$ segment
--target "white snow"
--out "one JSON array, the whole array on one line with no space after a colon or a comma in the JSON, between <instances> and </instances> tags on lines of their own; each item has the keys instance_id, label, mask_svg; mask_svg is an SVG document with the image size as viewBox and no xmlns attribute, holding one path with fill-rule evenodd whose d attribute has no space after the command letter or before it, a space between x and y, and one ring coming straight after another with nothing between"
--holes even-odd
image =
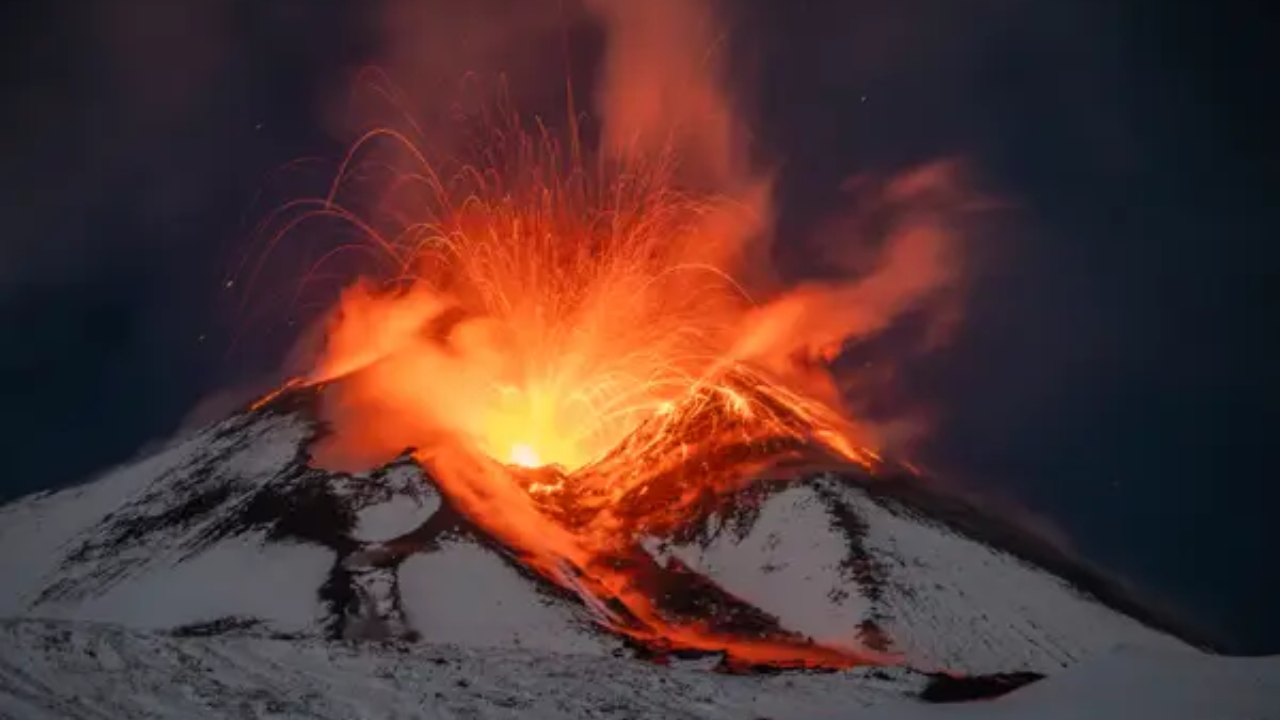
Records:
<instances>
[{"instance_id":1,"label":"white snow","mask_svg":"<svg viewBox=\"0 0 1280 720\"><path fill-rule=\"evenodd\" d=\"M366 644L359 647L310 641L276 641L257 638L172 638L86 624L0 623L0 716L26 720L145 717L188 720L211 718L407 719L422 720L512 718L577 719L606 717L673 720L685 718L810 718L840 710L847 713L886 703L902 703L904 694L920 687L919 679L873 679L864 673L778 677L737 677L660 668L632 660L511 650L482 651L446 646L404 648Z\"/></svg>"},{"instance_id":2,"label":"white snow","mask_svg":"<svg viewBox=\"0 0 1280 720\"><path fill-rule=\"evenodd\" d=\"M592 628L586 610L562 600L542 595L534 585L492 551L468 542L446 542L435 552L411 556L401 566L399 572L400 589L408 624L432 642L452 643L472 647L525 647L554 652L604 654L619 646L617 641L603 636Z\"/></svg>"},{"instance_id":3,"label":"white snow","mask_svg":"<svg viewBox=\"0 0 1280 720\"><path fill-rule=\"evenodd\" d=\"M91 720L147 717L162 720L305 718L312 720L429 720L523 718L566 720L613 717L640 720L850 720L924 720L952 718L967 720L1130 720L1270 720L1280 717L1280 658L1232 659L1189 653L1164 654L1132 651L1094 659L996 700L931 706L916 699L925 679L903 671L745 677L659 667L617 658L551 654L516 649L479 651L447 646L354 645L239 637L179 639L84 623L0 621L0 718L28 720Z\"/></svg>"},{"instance_id":4,"label":"white snow","mask_svg":"<svg viewBox=\"0 0 1280 720\"><path fill-rule=\"evenodd\" d=\"M1028 717L1040 720L1269 720L1280 718L1280 656L1257 658L1216 657L1195 652L1173 654L1120 647L1114 652L1078 665L991 702L925 706L912 709L910 717L922 720L1021 720ZM903 720L901 709L875 708L864 716L868 720Z\"/></svg>"},{"instance_id":5,"label":"white snow","mask_svg":"<svg viewBox=\"0 0 1280 720\"><path fill-rule=\"evenodd\" d=\"M322 617L317 591L334 561L334 553L320 546L295 544L264 544L259 533L224 540L187 561L172 565L152 566L127 582L112 586L105 593L64 604L53 603L39 606L40 616L117 623L141 629L162 629L232 617L248 617L264 621L272 631L293 633L311 630Z\"/></svg>"},{"instance_id":6,"label":"white snow","mask_svg":"<svg viewBox=\"0 0 1280 720\"><path fill-rule=\"evenodd\" d=\"M78 534L91 527L166 472L182 465L208 440L204 436L198 436L161 452L135 465L116 469L90 483L59 492L34 495L0 507L0 576L4 579L5 591L0 594L0 617L21 613L34 598L46 577L55 569L68 545Z\"/></svg>"},{"instance_id":7,"label":"white snow","mask_svg":"<svg viewBox=\"0 0 1280 720\"><path fill-rule=\"evenodd\" d=\"M414 496L398 494L386 502L374 504L361 509L357 513L357 523L351 534L354 539L366 542L381 542L395 538L416 528L429 519L441 507L441 499L434 489Z\"/></svg>"},{"instance_id":8,"label":"white snow","mask_svg":"<svg viewBox=\"0 0 1280 720\"><path fill-rule=\"evenodd\" d=\"M706 547L674 546L669 551L689 566L715 579L721 587L779 618L783 626L825 643L857 645L856 628L872 611L871 605L860 593L847 591L848 582L842 577L840 566L846 556L847 544L843 536L833 528L815 491L805 487L794 487L775 495L763 508L746 537L740 540L726 528Z\"/></svg>"},{"instance_id":9,"label":"white snow","mask_svg":"<svg viewBox=\"0 0 1280 720\"><path fill-rule=\"evenodd\" d=\"M241 498L290 467L307 430L304 424L287 418L271 417L250 424L238 433L220 433L229 423L217 425L132 466L112 471L92 483L54 493L23 498L0 509L0 578L5 579L0 598L0 616L21 615L107 620L148 628L257 611L286 628L308 626L315 620L316 591L334 557L322 547L264 544L258 535L225 540L188 559L180 545L201 532L216 518L210 518L136 542L124 542L106 557L63 565L69 555L84 543L100 540L101 523L110 516L144 516L174 507L204 486L175 487L194 478L189 468L211 466L217 475L206 482L223 484L231 477ZM54 584L89 580L89 590L36 604L40 592Z\"/></svg>"},{"instance_id":10,"label":"white snow","mask_svg":"<svg viewBox=\"0 0 1280 720\"><path fill-rule=\"evenodd\" d=\"M1120 645L1144 646L1172 651L1191 651L1190 647L1076 592L1061 580L1014 557L939 526L891 513L854 488L841 488L844 501L868 522L867 546L890 567L891 577L884 602L892 614L883 624L898 649L921 667L940 667L974 674L1027 669L1049 673L1093 655L1103 654Z\"/></svg>"},{"instance_id":11,"label":"white snow","mask_svg":"<svg viewBox=\"0 0 1280 720\"><path fill-rule=\"evenodd\" d=\"M833 480L819 480L815 486L835 495L867 525L863 546L879 567L883 580L878 601L842 564L849 547L814 488L796 486L768 498L752 528L742 538L726 528L704 547L691 545L662 548L701 571L729 591L781 619L783 626L835 644L856 643L856 627L865 620L873 620L891 642L889 650L902 653L913 667L979 673L1025 670L1051 672L1121 644L1190 650L1184 643L1147 627L1079 593L1055 577L1016 558L924 520L895 514L870 499L864 491ZM648 541L651 553L661 546Z\"/></svg>"},{"instance_id":12,"label":"white snow","mask_svg":"<svg viewBox=\"0 0 1280 720\"><path fill-rule=\"evenodd\" d=\"M312 431L306 424L295 419L286 417L270 417L250 424L238 440L249 440L245 445L220 461L220 471L223 476L262 481L268 480L293 463L302 444ZM223 450L221 446L233 441L215 439L205 445L208 450L216 452Z\"/></svg>"}]
</instances>

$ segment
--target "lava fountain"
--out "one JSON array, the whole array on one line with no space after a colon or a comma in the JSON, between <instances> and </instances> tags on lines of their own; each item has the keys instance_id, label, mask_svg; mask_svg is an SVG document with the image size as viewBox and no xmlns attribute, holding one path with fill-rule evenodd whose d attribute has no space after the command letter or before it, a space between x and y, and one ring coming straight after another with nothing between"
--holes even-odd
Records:
<instances>
[{"instance_id":1,"label":"lava fountain","mask_svg":"<svg viewBox=\"0 0 1280 720\"><path fill-rule=\"evenodd\" d=\"M850 647L826 646L785 632L749 637L723 632L706 620L672 617L643 586L641 538L691 521L708 500L737 491L780 462L837 461L875 470L874 434L844 413L828 363L848 339L875 333L950 281L949 233L937 212L904 211L946 190L950 169L931 166L880 187L879 204L894 218L857 280L813 282L789 288L760 280L759 251L770 227L770 177L744 171L725 111L672 119L665 92L653 92L649 106L635 106L642 93L674 78L652 79L601 110L607 122L598 147L587 147L573 110L564 134L505 110L469 119L467 141L447 152L432 152L415 126L371 128L349 150L326 198L287 205L273 220L272 244L326 218L355 229L359 239L320 258L311 275L350 252L373 258L375 267L350 282L327 317L322 351L297 384L325 386L325 416L333 431L312 450L321 465L367 465L411 449L454 505L543 577L579 594L604 626L649 647L722 650L741 662L833 667L895 661L891 656ZM658 44L622 41L608 68L621 81L640 61L625 54ZM694 101L680 107L726 110L714 83L695 81ZM696 5L660 2L643 6L649 11ZM348 199L375 196L371 209Z\"/></svg>"}]
</instances>

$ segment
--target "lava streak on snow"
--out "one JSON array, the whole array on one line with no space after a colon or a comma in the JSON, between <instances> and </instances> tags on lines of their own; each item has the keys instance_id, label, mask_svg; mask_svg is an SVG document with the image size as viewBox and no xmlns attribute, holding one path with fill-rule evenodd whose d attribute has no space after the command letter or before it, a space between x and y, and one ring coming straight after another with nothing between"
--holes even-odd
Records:
<instances>
[{"instance_id":1,"label":"lava streak on snow","mask_svg":"<svg viewBox=\"0 0 1280 720\"><path fill-rule=\"evenodd\" d=\"M872 199L882 236L848 256L829 259L859 269L854 280L810 282L788 288L767 270L772 176L751 170L741 128L705 50L714 44L691 28L707 28L701 3L677 0L598 3L610 41L597 115L602 119L598 147L588 147L573 110L562 135L504 109L465 119L468 143L437 154L412 123L371 129L352 146L326 198L288 205L277 218L270 245L336 219L362 238L322 259L330 266L352 251L368 253L378 265L349 283L326 319L323 350L298 384L327 384L324 413L332 430L314 450L317 463L368 466L411 448L457 508L546 578L579 593L605 626L650 646L726 651L751 664L837 667L894 660L872 650L826 647L786 633L741 634L663 610L644 583L639 539L677 528L714 497L740 489L771 465L815 454L875 468L874 433L841 411L840 392L827 364L849 340L878 332L901 315L918 309L954 280L949 230L938 200L951 195L950 165L927 166L878 187ZM662 47L661 63L646 55Z\"/></svg>"}]
</instances>

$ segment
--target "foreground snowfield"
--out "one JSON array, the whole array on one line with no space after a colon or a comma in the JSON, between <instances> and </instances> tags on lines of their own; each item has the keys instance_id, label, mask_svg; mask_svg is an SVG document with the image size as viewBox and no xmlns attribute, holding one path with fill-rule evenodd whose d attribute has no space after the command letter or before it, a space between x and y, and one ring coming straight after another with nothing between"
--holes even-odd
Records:
<instances>
[{"instance_id":1,"label":"foreground snowfield","mask_svg":"<svg viewBox=\"0 0 1280 720\"><path fill-rule=\"evenodd\" d=\"M870 720L952 720L1231 720L1280 720L1280 656L1257 658L1236 658L1193 653L1157 653L1123 647L1112 654L1083 663L993 701L946 705L918 706L906 711L869 712L858 716Z\"/></svg>"},{"instance_id":2,"label":"foreground snowfield","mask_svg":"<svg viewBox=\"0 0 1280 720\"><path fill-rule=\"evenodd\" d=\"M662 668L630 659L511 650L481 650L442 645L394 646L239 638L175 638L101 625L32 621L0 623L0 717L27 720L97 718L363 718L536 718L557 719L604 718L832 718L886 703L899 703L923 684L923 678L906 679L905 671L870 673L776 676L726 676L699 669Z\"/></svg>"},{"instance_id":3,"label":"foreground snowfield","mask_svg":"<svg viewBox=\"0 0 1280 720\"><path fill-rule=\"evenodd\" d=\"M795 674L775 676L728 676L697 669L663 668L632 660L514 650L479 650L440 645L356 645L309 640L275 640L247 637L177 638L103 625L29 620L0 622L0 717L16 720L138 718L197 720L205 718L438 719L542 718L547 720L595 718L833 720L840 718L903 720L914 718L1093 720L1148 718L1163 720L1268 720L1280 718L1280 658L1236 659L1185 652L1122 651L1081 664L995 700L930 706L916 698L928 678L902 670L871 670L832 674Z\"/></svg>"}]
</instances>

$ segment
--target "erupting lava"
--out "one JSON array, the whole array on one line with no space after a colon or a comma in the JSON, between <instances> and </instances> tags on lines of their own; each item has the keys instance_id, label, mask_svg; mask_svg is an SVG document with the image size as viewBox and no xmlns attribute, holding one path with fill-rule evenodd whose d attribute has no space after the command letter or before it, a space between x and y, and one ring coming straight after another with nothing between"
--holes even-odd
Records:
<instances>
[{"instance_id":1,"label":"erupting lava","mask_svg":"<svg viewBox=\"0 0 1280 720\"><path fill-rule=\"evenodd\" d=\"M789 364L761 354L779 348L759 338L784 336L797 318L754 303L728 273L711 263L733 237L716 234L726 214L743 211L727 201L676 191L670 164L587 168L552 142L513 133L494 136L516 145L498 150L503 166L438 169L398 180L429 190L421 207L428 218L390 241L364 226L393 269L386 284L364 279L346 290L330 320L324 353L304 384L330 384L328 410L335 432L318 450L318 461L340 463L413 449L459 507L547 577L597 602L601 622L647 644L706 649L730 648L741 661L833 665L863 663L869 658L788 638L743 640L698 625L670 621L634 583L623 562L644 532L686 523L697 500L741 488L763 467L814 449L867 466L876 456L856 442L854 428L817 394L827 390L811 363ZM404 144L406 137L386 130L368 135L361 145L385 138ZM345 214L330 197L321 213ZM781 348L793 355L808 351L802 342ZM606 611L599 600L621 604Z\"/></svg>"},{"instance_id":2,"label":"erupting lava","mask_svg":"<svg viewBox=\"0 0 1280 720\"><path fill-rule=\"evenodd\" d=\"M326 412L334 431L316 450L319 463L342 464L377 462L411 447L456 505L545 577L578 592L597 609L601 623L650 646L728 650L739 660L756 663L840 666L890 660L876 653L832 649L790 635L746 639L715 631L707 623L668 617L635 583L633 556L644 533L672 529L695 518L699 502L743 487L769 466L821 456L872 468L879 458L860 441L858 427L838 411L836 392L823 360L837 342L866 324L864 308L822 318L835 304L903 292L892 278L902 264L930 254L940 235L920 226L898 234L873 278L856 285L808 286L760 304L723 267L739 255L736 215L751 210L726 198L677 190L673 155L645 165L608 162L590 168L561 144L509 130L493 135L486 165L430 166L402 134L385 129L368 134L353 150L343 171L371 144L384 139L409 150L423 163L416 174L397 174L392 190L409 195L421 219L391 238L340 205L341 175L332 195L302 217L337 216L358 226L390 270L381 282L367 276L346 289L328 321L325 347L314 369L298 383L327 385Z\"/></svg>"},{"instance_id":3,"label":"erupting lava","mask_svg":"<svg viewBox=\"0 0 1280 720\"><path fill-rule=\"evenodd\" d=\"M391 286L379 289L364 281L347 290L329 327L325 356L305 382L318 383L358 374L341 392L347 407L379 407L363 423L344 429L339 442L350 443L352 432L370 436L360 442L377 444L396 434L395 445L420 445L413 433L430 427L499 462L526 467L554 466L572 472L596 462L621 446L630 448L636 461L652 452L650 447L623 445L642 425L718 404L743 442L778 437L817 440L864 464L873 456L852 443L852 427L819 398L828 393L812 372L770 372L766 363L751 364L758 336L784 336L793 317L755 306L727 274L700 258L718 239L701 225L710 209L664 187L660 178L623 175L601 188L581 169L573 170L565 185L544 177L538 164L524 187L519 177L467 189L459 200L445 200L458 191L436 187L444 217L414 229L409 237L381 245L399 270ZM675 437L664 451L689 452L688 443ZM489 173L468 171L477 183ZM803 345L785 350L807 353Z\"/></svg>"},{"instance_id":4,"label":"erupting lava","mask_svg":"<svg viewBox=\"0 0 1280 720\"><path fill-rule=\"evenodd\" d=\"M858 282L812 282L785 292L758 283L757 251L771 224L769 178L745 171L724 97L703 73L691 72L693 88L674 105L656 85L675 82L682 68L624 57L668 44L620 39L608 73L627 93L606 93L605 126L599 149L585 148L575 120L562 141L539 122L531 133L514 114L483 122L462 152L428 153L414 130L374 129L354 144L326 199L294 204L276 239L317 218L338 219L363 237L320 260L354 250L371 252L381 267L347 287L329 317L321 357L299 383L326 386L325 413L333 431L315 448L317 463L366 466L412 448L452 503L546 578L578 593L604 625L648 646L719 650L748 663L836 666L893 661L883 654L823 646L784 632L748 638L719 630L711 620L679 617L663 609L645 583L640 538L690 522L715 497L740 489L771 465L825 458L872 468L879 462L866 432L844 414L827 363L849 338L876 332L948 281L947 233L934 212L886 213L884 242ZM882 203L898 211L946 186L946 168L935 165L884 186ZM683 12L697 3L609 3L610 12ZM377 183L377 205L367 212L345 202L363 181ZM641 65L667 75L631 82L626 68ZM691 107L698 117L667 117ZM661 24L625 25L657 32Z\"/></svg>"}]
</instances>

